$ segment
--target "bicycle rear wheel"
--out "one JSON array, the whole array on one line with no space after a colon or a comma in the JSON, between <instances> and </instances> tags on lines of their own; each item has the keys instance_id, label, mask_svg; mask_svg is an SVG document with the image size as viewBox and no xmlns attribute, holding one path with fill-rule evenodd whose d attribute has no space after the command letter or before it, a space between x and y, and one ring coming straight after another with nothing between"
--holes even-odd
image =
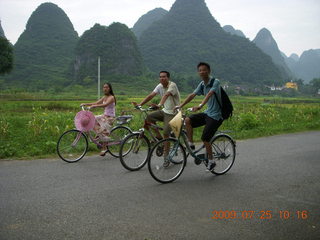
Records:
<instances>
[{"instance_id":1,"label":"bicycle rear wheel","mask_svg":"<svg viewBox=\"0 0 320 240\"><path fill-rule=\"evenodd\" d=\"M140 169L146 164L150 150L150 143L147 137L141 133L139 132L135 132L137 133L133 133L125 138L122 143L120 147L120 151L119 153L120 157L120 161L124 168L131 171L136 171Z\"/></svg>"},{"instance_id":2,"label":"bicycle rear wheel","mask_svg":"<svg viewBox=\"0 0 320 240\"><path fill-rule=\"evenodd\" d=\"M155 180L161 183L169 183L177 179L182 173L185 167L187 158L186 159L186 154L184 148L178 140L173 138L169 138L160 141L156 144L155 144L150 153L148 161L148 168L151 175ZM169 149L168 154L163 153L163 156L157 156L156 151L159 146L167 146ZM166 152L166 149L163 150Z\"/></svg>"},{"instance_id":3,"label":"bicycle rear wheel","mask_svg":"<svg viewBox=\"0 0 320 240\"><path fill-rule=\"evenodd\" d=\"M235 144L233 140L230 136L223 134L221 134L214 137L211 142L212 149L213 153L213 157L216 163L216 165L212 171L211 171L213 174L220 175L224 174L230 170L234 163L236 153ZM205 164L207 165L206 161Z\"/></svg>"},{"instance_id":4,"label":"bicycle rear wheel","mask_svg":"<svg viewBox=\"0 0 320 240\"><path fill-rule=\"evenodd\" d=\"M111 142L109 142L107 146L107 150L109 151L112 156L119 158L120 155L119 154L120 148L122 141L124 138L132 133L131 129L127 127L121 126L117 126L111 130L109 137L111 138Z\"/></svg>"},{"instance_id":5,"label":"bicycle rear wheel","mask_svg":"<svg viewBox=\"0 0 320 240\"><path fill-rule=\"evenodd\" d=\"M57 143L57 152L60 158L65 161L70 163L79 161L86 154L88 147L88 142L87 138L84 133L78 130L72 129L74 130L69 130L63 133L60 137Z\"/></svg>"}]
</instances>

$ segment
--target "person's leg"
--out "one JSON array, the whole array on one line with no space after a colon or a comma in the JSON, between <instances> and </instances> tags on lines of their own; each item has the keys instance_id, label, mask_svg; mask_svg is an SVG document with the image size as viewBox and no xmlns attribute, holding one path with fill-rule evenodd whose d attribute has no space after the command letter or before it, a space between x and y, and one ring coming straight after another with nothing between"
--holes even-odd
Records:
<instances>
[{"instance_id":1,"label":"person's leg","mask_svg":"<svg viewBox=\"0 0 320 240\"><path fill-rule=\"evenodd\" d=\"M187 117L185 121L187 134L188 139L190 147L194 150L195 148L193 141L193 128L196 128L205 125L206 123L205 119L206 115L207 114L201 113L199 113L197 114L190 115L190 117Z\"/></svg>"},{"instance_id":2,"label":"person's leg","mask_svg":"<svg viewBox=\"0 0 320 240\"><path fill-rule=\"evenodd\" d=\"M103 143L101 150L100 156L105 156L108 142L111 140L109 136L113 125L113 123L115 119L114 117L104 116L100 118L100 126L102 130L99 134L99 137L100 139Z\"/></svg>"},{"instance_id":3,"label":"person's leg","mask_svg":"<svg viewBox=\"0 0 320 240\"><path fill-rule=\"evenodd\" d=\"M157 121L163 121L164 115L163 117L162 111L156 111L149 114L148 115L145 121L144 127L148 130L150 130L150 124L156 124ZM162 136L159 130L160 129L153 129L153 130L155 133L157 139L162 139Z\"/></svg>"},{"instance_id":4,"label":"person's leg","mask_svg":"<svg viewBox=\"0 0 320 240\"><path fill-rule=\"evenodd\" d=\"M213 159L212 147L210 143L211 138L213 137L215 133L222 123L222 120L216 120L207 116L206 115L205 121L206 119L206 124L204 128L203 133L201 138L205 146L207 154L208 161L208 165L207 167L210 172L214 167L215 165L215 163Z\"/></svg>"},{"instance_id":5,"label":"person's leg","mask_svg":"<svg viewBox=\"0 0 320 240\"><path fill-rule=\"evenodd\" d=\"M187 133L187 137L189 141L189 143L193 143L193 128L191 124L191 120L190 117L187 117L185 120L186 131Z\"/></svg>"}]
</instances>

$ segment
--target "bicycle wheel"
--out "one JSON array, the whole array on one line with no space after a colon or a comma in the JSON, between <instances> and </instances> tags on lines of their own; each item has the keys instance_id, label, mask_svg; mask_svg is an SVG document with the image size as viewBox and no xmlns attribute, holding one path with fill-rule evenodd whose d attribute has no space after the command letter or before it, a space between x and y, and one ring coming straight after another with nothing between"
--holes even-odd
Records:
<instances>
[{"instance_id":1,"label":"bicycle wheel","mask_svg":"<svg viewBox=\"0 0 320 240\"><path fill-rule=\"evenodd\" d=\"M213 157L216 163L216 165L212 171L211 171L213 174L220 175L224 174L229 171L234 163L235 159L236 152L235 148L235 144L233 140L230 136L223 134L221 134L214 137L211 142L212 149L213 153ZM207 165L207 162L205 162L205 165Z\"/></svg>"},{"instance_id":2,"label":"bicycle wheel","mask_svg":"<svg viewBox=\"0 0 320 240\"><path fill-rule=\"evenodd\" d=\"M140 169L146 164L150 150L150 143L147 137L141 133L139 132L135 132L137 133L133 133L125 138L122 143L120 147L120 151L119 153L120 157L120 161L124 168L131 171L135 171Z\"/></svg>"},{"instance_id":3,"label":"bicycle wheel","mask_svg":"<svg viewBox=\"0 0 320 240\"><path fill-rule=\"evenodd\" d=\"M69 130L63 133L60 137L57 143L57 152L60 158L65 161L70 163L79 161L86 154L88 147L88 142L87 138L84 133L78 130L72 129L74 130Z\"/></svg>"},{"instance_id":4,"label":"bicycle wheel","mask_svg":"<svg viewBox=\"0 0 320 240\"><path fill-rule=\"evenodd\" d=\"M177 179L182 173L186 164L187 159L186 154L184 148L178 140L173 138L167 138L169 139L164 139L155 144L151 151L149 155L148 164L148 168L151 175L155 180L161 183L169 183ZM159 156L155 153L159 145L165 147L163 156ZM169 147L168 154L165 154L166 150L166 146L168 149Z\"/></svg>"},{"instance_id":5,"label":"bicycle wheel","mask_svg":"<svg viewBox=\"0 0 320 240\"><path fill-rule=\"evenodd\" d=\"M121 143L124 138L132 133L131 129L127 127L121 126L117 126L111 130L109 137L111 138L111 142L109 142L107 146L107 150L109 151L112 156L119 158L119 154Z\"/></svg>"}]
</instances>

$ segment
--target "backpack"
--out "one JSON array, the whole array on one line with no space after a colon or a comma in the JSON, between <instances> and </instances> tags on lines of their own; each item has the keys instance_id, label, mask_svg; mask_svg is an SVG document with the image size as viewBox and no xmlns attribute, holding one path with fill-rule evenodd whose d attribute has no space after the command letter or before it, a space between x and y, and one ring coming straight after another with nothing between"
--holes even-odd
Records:
<instances>
[{"instance_id":1,"label":"backpack","mask_svg":"<svg viewBox=\"0 0 320 240\"><path fill-rule=\"evenodd\" d=\"M214 94L219 106L220 106L223 120L225 120L231 117L232 115L233 110L233 106L229 97L223 88L220 85L221 99L222 102L220 103L216 94ZM215 79L214 78L210 81L209 86L210 87L212 87ZM202 92L204 86L202 85L201 84Z\"/></svg>"},{"instance_id":2,"label":"backpack","mask_svg":"<svg viewBox=\"0 0 320 240\"><path fill-rule=\"evenodd\" d=\"M227 94L223 88L221 86L220 88L221 93L221 97L222 105L219 101L216 94L214 94L217 101L221 109L222 116L223 120L225 120L232 116L233 108L233 106Z\"/></svg>"}]
</instances>

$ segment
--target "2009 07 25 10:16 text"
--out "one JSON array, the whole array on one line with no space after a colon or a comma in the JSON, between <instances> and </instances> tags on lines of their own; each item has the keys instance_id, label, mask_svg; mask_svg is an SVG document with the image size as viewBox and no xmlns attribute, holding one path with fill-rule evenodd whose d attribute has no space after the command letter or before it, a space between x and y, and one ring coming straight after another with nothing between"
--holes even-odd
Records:
<instances>
[{"instance_id":1,"label":"2009 07 25 10:16 text","mask_svg":"<svg viewBox=\"0 0 320 240\"><path fill-rule=\"evenodd\" d=\"M306 210L299 210L295 211L283 210L274 211L268 210L262 210L258 211L250 210L239 211L231 210L215 210L211 212L211 219L260 219L265 220L275 218L275 217L286 220L289 219L300 219L304 220L308 218L310 213Z\"/></svg>"}]
</instances>

